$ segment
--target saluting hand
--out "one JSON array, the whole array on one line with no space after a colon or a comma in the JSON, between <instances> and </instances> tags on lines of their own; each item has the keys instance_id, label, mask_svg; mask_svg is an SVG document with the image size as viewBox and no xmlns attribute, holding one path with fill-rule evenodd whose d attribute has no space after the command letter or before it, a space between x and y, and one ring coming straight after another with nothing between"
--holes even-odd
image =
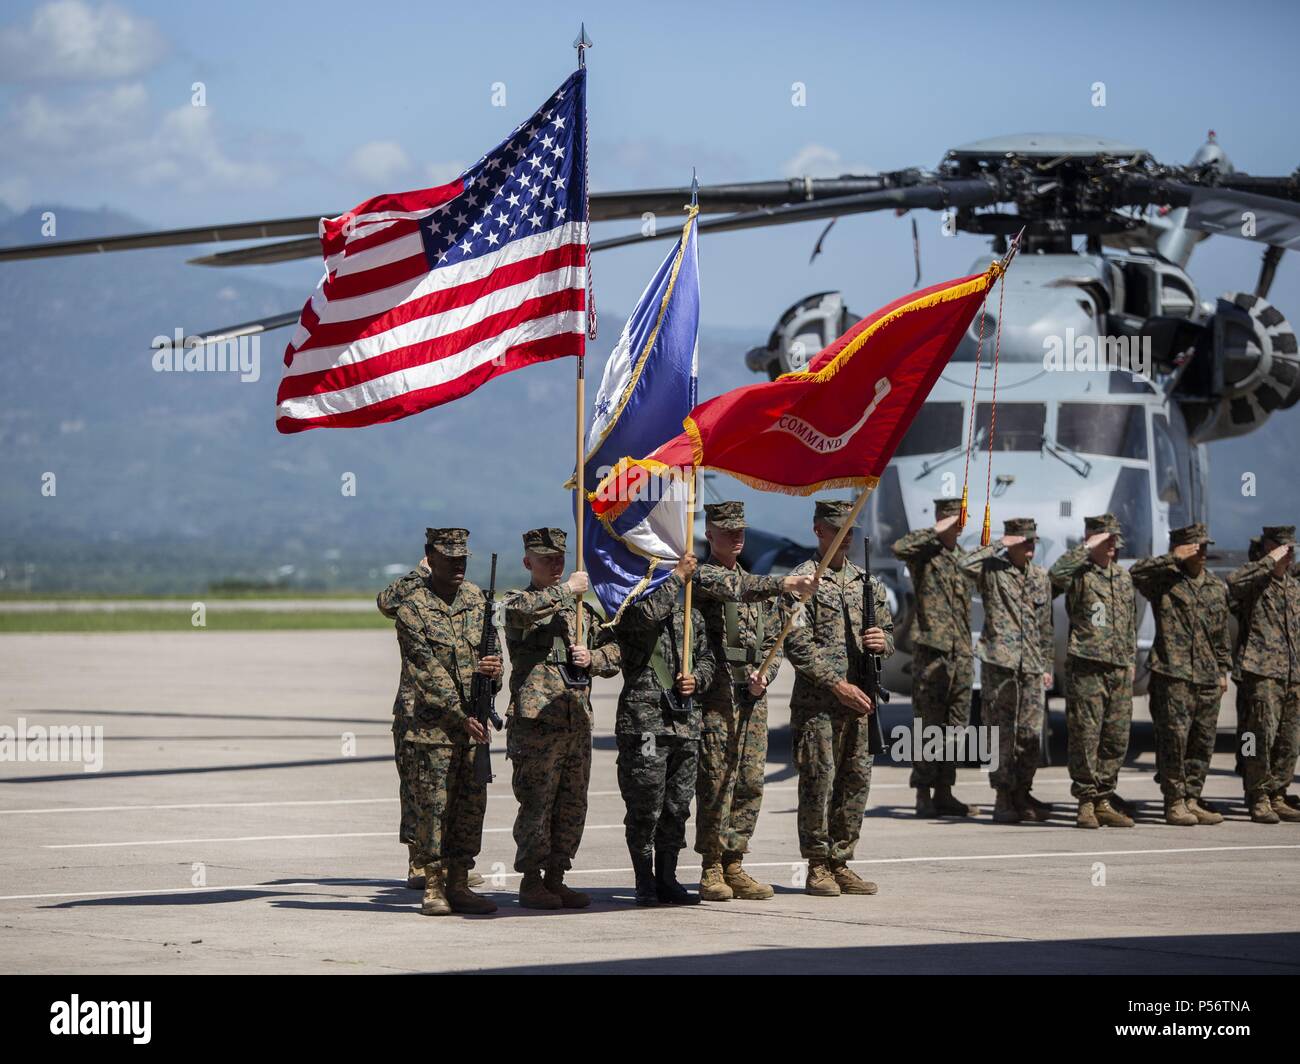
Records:
<instances>
[{"instance_id":1,"label":"saluting hand","mask_svg":"<svg viewBox=\"0 0 1300 1064\"><path fill-rule=\"evenodd\" d=\"M1200 552L1200 544L1182 544L1173 547L1171 552L1176 560L1180 561L1184 561L1193 557Z\"/></svg>"}]
</instances>

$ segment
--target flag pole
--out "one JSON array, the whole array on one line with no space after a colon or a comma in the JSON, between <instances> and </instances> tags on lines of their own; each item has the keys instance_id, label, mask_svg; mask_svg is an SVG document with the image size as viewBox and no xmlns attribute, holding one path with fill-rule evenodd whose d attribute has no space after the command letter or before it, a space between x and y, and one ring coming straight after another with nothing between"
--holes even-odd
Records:
<instances>
[{"instance_id":1,"label":"flag pole","mask_svg":"<svg viewBox=\"0 0 1300 1064\"><path fill-rule=\"evenodd\" d=\"M575 517L576 571L585 571L584 548L584 521L586 501L585 477L585 341L578 355L576 377L576 496ZM590 249L588 232L587 256L587 336L594 340L594 305L590 281ZM579 68L585 70L585 49L592 46L583 22L573 45L577 51ZM580 596L577 603L575 622L575 641L579 646L584 645L584 612ZM588 194L586 169L587 164L586 120L584 99L583 131L584 199ZM589 227L589 211L584 201L584 221Z\"/></svg>"},{"instance_id":2,"label":"flag pole","mask_svg":"<svg viewBox=\"0 0 1300 1064\"><path fill-rule=\"evenodd\" d=\"M871 489L865 489L859 495L847 517L827 550L820 560L814 576L815 582L820 580L828 567L830 561L839 549L848 533L854 526L862 508L871 493ZM797 610L790 610L778 638L770 649L757 671L760 676L765 676L793 625ZM800 597L800 605L807 601L807 595Z\"/></svg>"},{"instance_id":3,"label":"flag pole","mask_svg":"<svg viewBox=\"0 0 1300 1064\"><path fill-rule=\"evenodd\" d=\"M683 644L681 658L684 674L691 675L691 625L693 579L686 584L684 600ZM696 488L698 468L692 464L688 490L688 501L686 543L686 553L692 553L694 549L694 536ZM698 211L698 191L699 187L697 171L692 167L691 201L686 210L691 212ZM695 213L690 213L687 220L695 217ZM693 387L691 403L695 402ZM683 238L683 245L685 241L685 232Z\"/></svg>"},{"instance_id":4,"label":"flag pole","mask_svg":"<svg viewBox=\"0 0 1300 1064\"><path fill-rule=\"evenodd\" d=\"M693 579L686 584L684 602L683 644L681 655L684 674L690 675L692 664L691 659L692 637L692 599ZM688 502L685 553L692 553L694 548L695 502L697 469L693 465L688 487Z\"/></svg>"}]
</instances>

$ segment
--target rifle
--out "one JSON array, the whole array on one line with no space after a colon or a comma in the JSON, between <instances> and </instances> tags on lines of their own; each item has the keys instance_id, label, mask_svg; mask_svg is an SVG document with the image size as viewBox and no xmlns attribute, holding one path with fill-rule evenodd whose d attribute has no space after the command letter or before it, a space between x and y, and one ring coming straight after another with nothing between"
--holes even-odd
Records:
<instances>
[{"instance_id":1,"label":"rifle","mask_svg":"<svg viewBox=\"0 0 1300 1064\"><path fill-rule=\"evenodd\" d=\"M499 732L504 725L494 708L495 693L492 678L476 671L473 675L471 691L471 714L486 730L490 724ZM498 640L494 621L497 554L491 554L490 586L484 593L484 623L477 656L481 658L498 654ZM489 743L476 743L474 758L475 782L480 785L485 785L494 779L490 759Z\"/></svg>"},{"instance_id":2,"label":"rifle","mask_svg":"<svg viewBox=\"0 0 1300 1064\"><path fill-rule=\"evenodd\" d=\"M873 756L886 750L880 716L880 705L889 701L889 693L880 684L882 665L880 655L865 652L858 637L859 667L862 681L861 687L873 703L874 708L869 720L868 749ZM870 539L864 535L863 632L877 626L875 596L871 586L870 565Z\"/></svg>"}]
</instances>

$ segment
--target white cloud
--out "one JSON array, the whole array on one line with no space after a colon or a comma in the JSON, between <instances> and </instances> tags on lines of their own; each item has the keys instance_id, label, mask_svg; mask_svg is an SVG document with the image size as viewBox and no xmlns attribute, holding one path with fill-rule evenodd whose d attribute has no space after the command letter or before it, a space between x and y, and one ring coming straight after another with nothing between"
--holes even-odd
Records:
<instances>
[{"instance_id":1,"label":"white cloud","mask_svg":"<svg viewBox=\"0 0 1300 1064\"><path fill-rule=\"evenodd\" d=\"M345 165L349 175L357 181L373 188L374 192L391 191L387 186L411 170L412 164L404 149L396 141L372 141L361 145L352 152Z\"/></svg>"},{"instance_id":2,"label":"white cloud","mask_svg":"<svg viewBox=\"0 0 1300 1064\"><path fill-rule=\"evenodd\" d=\"M80 0L54 0L36 7L26 25L0 26L0 80L13 82L94 80L131 77L155 65L167 51L166 41L153 23L137 16L110 2L94 7Z\"/></svg>"},{"instance_id":3,"label":"white cloud","mask_svg":"<svg viewBox=\"0 0 1300 1064\"><path fill-rule=\"evenodd\" d=\"M862 162L845 162L838 151L820 144L810 143L801 148L796 154L782 165L783 175L787 177L838 177L846 174L861 175L875 174L875 170Z\"/></svg>"},{"instance_id":4,"label":"white cloud","mask_svg":"<svg viewBox=\"0 0 1300 1064\"><path fill-rule=\"evenodd\" d=\"M433 162L426 164L425 171L431 187L449 183L460 175L469 166L466 162L459 160Z\"/></svg>"},{"instance_id":5,"label":"white cloud","mask_svg":"<svg viewBox=\"0 0 1300 1064\"><path fill-rule=\"evenodd\" d=\"M106 179L119 179L153 188L168 183L188 193L209 187L264 188L275 182L275 167L259 159L240 160L231 157L218 136L214 108L183 104L159 116L151 108L146 90L137 82L106 89L90 89L69 100L54 100L36 92L16 101L0 123L0 137L7 145L15 166L38 183L53 170L64 176L84 174L101 183Z\"/></svg>"}]
</instances>

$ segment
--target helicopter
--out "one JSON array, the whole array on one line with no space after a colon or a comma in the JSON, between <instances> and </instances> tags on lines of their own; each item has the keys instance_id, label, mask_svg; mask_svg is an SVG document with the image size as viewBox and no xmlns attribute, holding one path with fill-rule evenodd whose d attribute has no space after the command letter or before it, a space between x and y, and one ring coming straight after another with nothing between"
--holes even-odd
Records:
<instances>
[{"instance_id":1,"label":"helicopter","mask_svg":"<svg viewBox=\"0 0 1300 1064\"><path fill-rule=\"evenodd\" d=\"M959 493L966 452L974 485L982 472L1000 512L1035 517L1040 530L1039 563L1046 565L1079 540L1084 515L1111 510L1119 517L1130 558L1164 545L1169 528L1207 517L1208 442L1254 431L1300 398L1300 358L1293 329L1267 299L1283 251L1300 246L1300 170L1281 177L1237 172L1212 133L1187 166L1162 164L1141 147L1096 137L1067 134L1024 134L978 141L949 151L938 166L868 174L591 193L588 217L596 223L674 213L693 195L701 213L699 235L819 220L880 211L942 210L950 230L992 238L991 254L976 259L972 272L983 271L1017 233L1020 254L1004 283L998 308L990 303L972 325L906 436L865 510L866 532L880 545L933 521L932 498ZM191 259L192 264L223 269L319 256L320 213L296 217L0 248L0 262L156 247L255 240L260 242ZM818 292L783 313L766 344L747 353L746 364L771 378L796 369L857 321L838 292ZM1204 302L1185 268L1196 245L1211 234L1231 235L1266 245L1256 289ZM877 549L875 557L890 597L900 649L888 661L887 686L908 690L911 604L906 571ZM187 346L231 340L297 324L299 309L178 339ZM806 548L791 540L751 530L758 568L794 564ZM643 231L591 242L596 254L676 233ZM1142 609L1139 650L1150 650L1154 619ZM1059 675L1067 625L1056 624ZM994 354L1001 400L993 403Z\"/></svg>"}]
</instances>

